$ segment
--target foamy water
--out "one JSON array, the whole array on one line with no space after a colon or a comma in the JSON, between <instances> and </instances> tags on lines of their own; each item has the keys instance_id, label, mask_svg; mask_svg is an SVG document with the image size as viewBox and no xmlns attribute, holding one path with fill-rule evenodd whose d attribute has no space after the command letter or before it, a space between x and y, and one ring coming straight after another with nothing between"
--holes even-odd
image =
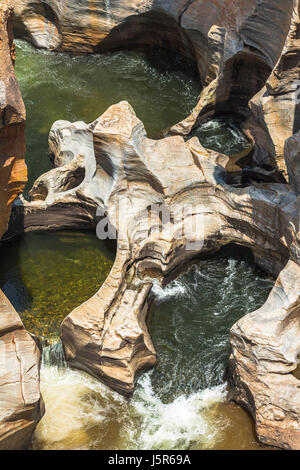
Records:
<instances>
[{"instance_id":1,"label":"foamy water","mask_svg":"<svg viewBox=\"0 0 300 470\"><path fill-rule=\"evenodd\" d=\"M163 302L170 299L174 298L178 298L184 296L186 292L186 286L181 282L177 280L165 287L162 287L158 281L153 282L152 292L155 296L157 302Z\"/></svg>"},{"instance_id":2,"label":"foamy water","mask_svg":"<svg viewBox=\"0 0 300 470\"><path fill-rule=\"evenodd\" d=\"M229 257L220 255L213 260L202 261L164 288L155 282L152 290L156 299L149 326L151 335L158 353L158 362L155 368L140 378L131 399L124 398L84 372L69 369L65 364L60 343L44 349L41 376L42 393L46 404L46 414L36 430L34 447L42 449L206 449L215 448L226 436L226 430L230 425L230 420L220 417L220 405L226 401L226 386L224 374L228 358L229 329L236 319L262 304L272 286L272 281L256 272L251 264L238 257Z\"/></svg>"},{"instance_id":3,"label":"foamy water","mask_svg":"<svg viewBox=\"0 0 300 470\"><path fill-rule=\"evenodd\" d=\"M224 118L223 119L217 118L201 124L193 131L193 135L197 136L204 147L217 151L224 154L231 155L238 154L249 148L250 144L246 137L238 127L238 122L234 122L232 119Z\"/></svg>"}]
</instances>

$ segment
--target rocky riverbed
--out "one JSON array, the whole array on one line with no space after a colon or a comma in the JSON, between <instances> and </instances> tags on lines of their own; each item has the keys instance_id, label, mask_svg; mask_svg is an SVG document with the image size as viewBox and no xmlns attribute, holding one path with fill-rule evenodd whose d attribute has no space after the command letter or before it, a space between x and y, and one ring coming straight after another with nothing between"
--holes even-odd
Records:
<instances>
[{"instance_id":1,"label":"rocky riverbed","mask_svg":"<svg viewBox=\"0 0 300 470\"><path fill-rule=\"evenodd\" d=\"M1 8L0 109L3 124L0 130L1 234L6 242L27 232L92 229L101 235L101 217L118 236L115 262L103 284L95 282L95 294L68 314L61 324L61 337L66 361L73 367L83 369L122 395L132 396L141 373L155 365L159 357L147 321L153 300L153 286L165 287L197 260L216 255L222 247L231 243L251 248L256 265L278 279L263 307L256 305L232 326L228 358L231 398L250 412L255 421L257 438L262 443L288 449L300 449L298 366L300 348L299 333L300 269L299 229L299 84L299 2L271 0L265 2L237 0L233 2L195 0L191 2L137 1L57 2L15 1L15 35L40 48L63 53L101 54L123 49L178 54L197 71L199 97L192 110L183 107L183 115L166 121L166 126L157 125L160 135L148 131L146 120L126 95L91 115L61 113L58 121L49 125L49 151L55 167L35 179L27 197L18 197L26 184L25 155L25 109L14 73L15 49L13 43L12 3L6 0ZM0 445L4 448L19 448L28 446L35 427L44 411L39 385L39 341L30 336L10 302L2 293L2 311L0 387L1 401ZM202 136L206 126L227 115L237 123L226 128L246 139L237 153L209 145ZM149 206L158 205L160 209L149 221ZM183 94L189 80L174 78L173 85L183 84Z\"/></svg>"}]
</instances>

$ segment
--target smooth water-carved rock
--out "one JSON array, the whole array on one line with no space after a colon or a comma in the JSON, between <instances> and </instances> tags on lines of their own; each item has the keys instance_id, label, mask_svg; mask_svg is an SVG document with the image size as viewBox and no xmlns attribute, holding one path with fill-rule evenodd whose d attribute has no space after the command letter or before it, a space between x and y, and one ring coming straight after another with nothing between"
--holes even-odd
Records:
<instances>
[{"instance_id":1,"label":"smooth water-carved rock","mask_svg":"<svg viewBox=\"0 0 300 470\"><path fill-rule=\"evenodd\" d=\"M25 329L21 321L19 316L3 293L0 290L0 450L14 450L27 448L30 443L32 435L38 422L44 414L44 406L40 395L39 378L40 352L34 340Z\"/></svg>"},{"instance_id":2,"label":"smooth water-carved rock","mask_svg":"<svg viewBox=\"0 0 300 470\"><path fill-rule=\"evenodd\" d=\"M19 316L0 289L0 449L25 449L29 444L34 430L43 413L43 405L39 388L39 373L40 353L34 341L23 325ZM27 172L24 159L25 155L25 110L14 72L14 49L12 31L12 2L6 1L0 3L0 150L0 239L7 229L12 204L16 197L23 191L27 178Z\"/></svg>"},{"instance_id":3,"label":"smooth water-carved rock","mask_svg":"<svg viewBox=\"0 0 300 470\"><path fill-rule=\"evenodd\" d=\"M246 2L240 1L230 2L236 13L221 14L222 8L216 8L217 15L209 34L215 39L213 50L207 44L201 48L207 51L214 50L211 57L218 58L215 60L209 59L209 67L215 69L215 75L207 73L203 81L205 85L198 102L191 115L168 130L169 134L187 135L205 119L231 111L240 115L241 126L254 145L253 164L262 176L268 170L274 181L284 181L283 176L287 176L283 155L284 141L298 130L299 125L297 92L299 75L299 38L299 17L298 12L299 2L274 0L263 2ZM193 2L188 10L207 9L212 11L212 5L219 2ZM221 16L224 23L217 23ZM192 24L196 25L195 17ZM199 28L202 23L199 19ZM225 8L227 2L223 2Z\"/></svg>"},{"instance_id":4,"label":"smooth water-carved rock","mask_svg":"<svg viewBox=\"0 0 300 470\"><path fill-rule=\"evenodd\" d=\"M295 373L299 366L300 350L300 203L299 195L300 175L298 170L300 137L299 133L287 140L285 148L285 156L291 187L297 197L296 202L295 218L290 218L288 222L293 233L293 240L290 246L290 260L279 276L273 290L264 306L255 312L248 314L233 326L231 333L231 343L232 351L230 361L230 371L233 399L248 410L254 418L256 423L256 431L260 441L269 444L289 449L300 449L300 413L299 376Z\"/></svg>"},{"instance_id":5,"label":"smooth water-carved rock","mask_svg":"<svg viewBox=\"0 0 300 470\"><path fill-rule=\"evenodd\" d=\"M285 161L288 173L289 178L289 182L295 194L300 195L300 132L299 132L286 140L285 147Z\"/></svg>"},{"instance_id":6,"label":"smooth water-carved rock","mask_svg":"<svg viewBox=\"0 0 300 470\"><path fill-rule=\"evenodd\" d=\"M97 228L98 235L103 236L108 229L106 219L97 219L96 214L107 215L110 225L109 231L118 233L118 247L116 261L108 278L98 293L71 313L62 324L62 338L67 359L72 365L85 369L119 391L127 394L133 391L135 379L141 371L155 363L156 355L145 321L151 301L151 288L154 281L166 282L202 255L215 252L223 245L233 242L252 248L259 264L272 273L278 274L289 259L289 249L294 240L294 229L297 217L296 196L285 184L266 184L236 189L226 183L226 168L229 157L205 150L195 137L186 142L179 136L170 137L156 141L149 139L142 124L137 118L128 103L123 102L110 108L91 125L58 121L52 127L49 138L50 148L57 167L39 178L31 190L31 202L21 201L14 207L14 220L22 219L25 230L54 229L61 227L80 227L83 221L88 226ZM80 173L84 175L77 185L66 190L66 181L76 181L75 173Z\"/></svg>"},{"instance_id":7,"label":"smooth water-carved rock","mask_svg":"<svg viewBox=\"0 0 300 470\"><path fill-rule=\"evenodd\" d=\"M166 132L166 138L155 141L147 138L144 127L126 101L113 106L91 125L58 121L51 129L49 142L56 168L39 178L32 189L30 203L21 198L14 206L10 232L97 227L98 236L104 237L105 230L118 235L117 257L109 277L96 295L74 310L63 322L61 330L66 357L72 365L85 369L121 393L131 394L137 374L156 363L156 354L145 323L151 300L151 288L154 281L167 282L200 256L215 252L226 243L237 243L251 248L259 265L279 277L267 302L261 309L246 316L232 328L230 370L233 398L255 417L258 437L264 443L286 448L300 449L299 383L295 373L299 360L300 235L299 230L299 135L291 136L299 131L297 81L299 77L299 2L291 0L243 1L200 0L171 2L162 0L131 2L125 0L66 2L36 1L16 1L17 29L22 37L27 36L37 47L80 52L93 52L125 47L158 47L179 51L197 64L204 89L192 114ZM211 116L227 113L228 109L241 116L241 124L254 146L253 161L259 172L277 183L252 184L244 188L229 186L230 170L236 169L229 157L205 150L196 138L187 139L199 123ZM291 185L278 183L284 174Z\"/></svg>"},{"instance_id":8,"label":"smooth water-carved rock","mask_svg":"<svg viewBox=\"0 0 300 470\"><path fill-rule=\"evenodd\" d=\"M280 58L262 90L250 101L249 106L252 113L248 121L243 125L253 137L256 143L256 150L254 158L260 165L276 165L283 174L287 177L287 171L284 158L284 146L286 139L298 131L300 127L300 32L299 3L297 0L295 7L289 32Z\"/></svg>"},{"instance_id":9,"label":"smooth water-carved rock","mask_svg":"<svg viewBox=\"0 0 300 470\"><path fill-rule=\"evenodd\" d=\"M298 130L297 81L299 77L298 51L299 33L298 0L269 0L262 2L255 0L194 0L190 1L176 0L172 2L161 0L130 1L126 0L104 0L75 2L71 1L57 2L36 0L32 1L17 0L15 4L16 20L15 28L18 36L27 38L37 46L55 50L82 52L98 52L123 48L145 48L165 50L180 53L196 64L204 87L198 103L191 116L167 131L169 135L187 135L205 119L228 112L239 114L244 122L243 127L254 144L253 162L263 177L268 170L274 181L284 181L282 174L287 176L283 155L284 141Z\"/></svg>"},{"instance_id":10,"label":"smooth water-carved rock","mask_svg":"<svg viewBox=\"0 0 300 470\"><path fill-rule=\"evenodd\" d=\"M233 398L253 415L256 423L256 431L261 442L289 449L300 449L300 393L299 380L292 374L298 367L300 348L300 267L291 260L286 267L280 274L267 302L262 308L244 317L231 329L231 340L232 352L230 363L233 386Z\"/></svg>"},{"instance_id":11,"label":"smooth water-carved rock","mask_svg":"<svg viewBox=\"0 0 300 470\"><path fill-rule=\"evenodd\" d=\"M93 52L130 47L146 47L172 50L194 60L197 64L203 84L207 85L216 79L222 78L216 100L221 107L223 100L249 100L261 89L280 56L289 29L293 6L293 0L270 0L263 2L256 0L194 0L190 1L176 0L172 2L161 0L112 0L108 1L104 0L74 2L69 0L61 2L34 0L15 0L16 32L18 36L27 38L38 47L75 52Z\"/></svg>"}]
</instances>

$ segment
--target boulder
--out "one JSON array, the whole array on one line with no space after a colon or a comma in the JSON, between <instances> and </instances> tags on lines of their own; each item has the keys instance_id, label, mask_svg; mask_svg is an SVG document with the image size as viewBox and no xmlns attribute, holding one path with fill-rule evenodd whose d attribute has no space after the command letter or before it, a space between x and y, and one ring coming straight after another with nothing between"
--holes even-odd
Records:
<instances>
[{"instance_id":1,"label":"boulder","mask_svg":"<svg viewBox=\"0 0 300 470\"><path fill-rule=\"evenodd\" d=\"M39 379L40 352L34 340L25 329L17 313L4 294L0 290L0 450L15 450L26 449L30 444L32 435L39 421L44 413L44 407L40 392Z\"/></svg>"},{"instance_id":2,"label":"boulder","mask_svg":"<svg viewBox=\"0 0 300 470\"><path fill-rule=\"evenodd\" d=\"M14 49L12 29L12 18L13 10L11 1L3 1L0 6L0 111L0 223L0 239L7 228L12 202L23 190L27 180L27 171L25 163L25 108L14 72Z\"/></svg>"},{"instance_id":3,"label":"boulder","mask_svg":"<svg viewBox=\"0 0 300 470\"><path fill-rule=\"evenodd\" d=\"M40 353L33 339L25 329L18 314L0 289L0 449L23 449L28 447L34 430L43 413L43 404L40 393L39 384L39 375ZM11 1L5 1L0 4L0 149L0 239L7 229L12 203L22 191L27 179L27 172L25 162L25 110L14 72L14 50L12 30L12 18L13 10Z\"/></svg>"}]
</instances>

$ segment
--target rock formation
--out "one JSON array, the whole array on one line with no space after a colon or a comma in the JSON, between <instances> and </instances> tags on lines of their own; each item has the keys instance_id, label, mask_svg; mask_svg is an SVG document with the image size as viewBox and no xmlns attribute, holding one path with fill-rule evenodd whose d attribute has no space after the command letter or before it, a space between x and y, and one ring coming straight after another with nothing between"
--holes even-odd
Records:
<instances>
[{"instance_id":1,"label":"rock formation","mask_svg":"<svg viewBox=\"0 0 300 470\"><path fill-rule=\"evenodd\" d=\"M299 151L300 137L298 133L287 140L285 148L285 159L290 178L291 189L290 194L294 193L296 197L295 218L290 217L288 223L292 234L292 242L290 246L290 260L280 274L270 295L265 305L257 311L247 315L234 325L231 331L231 340L232 352L230 360L232 391L234 400L247 409L255 419L257 434L261 442L289 449L300 449L300 408L299 381L293 374L298 369L300 350L300 325L299 321L300 311L300 226L299 169L300 155Z\"/></svg>"},{"instance_id":2,"label":"rock formation","mask_svg":"<svg viewBox=\"0 0 300 470\"><path fill-rule=\"evenodd\" d=\"M298 0L270 0L263 2L256 0L177 0L172 2L161 0L104 0L75 2L70 0L59 2L35 0L15 0L16 21L15 28L19 37L27 38L36 46L54 50L86 53L133 47L144 47L172 50L185 56L197 63L201 81L204 86L199 102L191 116L169 130L169 134L187 134L203 120L213 115L227 113L228 109L245 119L244 129L255 144L254 161L260 169L277 170L277 180L280 179L278 169L286 174L283 156L283 141L295 132L294 119L296 112L294 99L297 73L298 24ZM273 74L268 82L266 81L273 69Z\"/></svg>"},{"instance_id":3,"label":"rock formation","mask_svg":"<svg viewBox=\"0 0 300 470\"><path fill-rule=\"evenodd\" d=\"M15 225L18 217L23 221L25 230L50 229L84 224L94 226L98 223L98 235L102 234L100 228L108 229L106 219L97 219L97 207L102 209L98 215L106 215L110 222L110 231L118 233L118 249L115 264L105 283L97 294L72 312L62 324L62 338L67 359L72 365L85 369L119 391L127 394L133 391L135 378L141 371L155 363L156 356L145 322L151 300L151 288L154 281L166 282L200 256L215 252L223 245L234 242L251 248L259 264L265 269L277 275L287 263L294 240L297 217L297 197L287 186L282 184L264 184L241 188L232 187L226 183L226 168L229 157L205 150L195 137L187 141L178 135L156 141L149 139L142 125L127 102L110 107L101 117L90 125L60 121L56 122L50 132L49 141L56 168L38 178L31 191L31 202L21 201L15 209Z\"/></svg>"},{"instance_id":4,"label":"rock formation","mask_svg":"<svg viewBox=\"0 0 300 470\"><path fill-rule=\"evenodd\" d=\"M0 449L22 449L28 446L34 429L43 412L39 388L39 368L40 354L35 342L25 329L18 315L4 294L0 291ZM0 239L7 228L12 202L22 191L25 185L27 177L25 161L25 109L14 73L13 63L14 59L14 50L12 32L12 2L6 1L0 3Z\"/></svg>"},{"instance_id":5,"label":"rock formation","mask_svg":"<svg viewBox=\"0 0 300 470\"><path fill-rule=\"evenodd\" d=\"M27 172L25 162L25 109L15 76L13 64L14 58L14 50L12 30L12 7L10 2L1 2L0 9L0 41L1 45L0 52L0 132L0 239L7 228L11 205L14 199L23 191L27 178Z\"/></svg>"},{"instance_id":6,"label":"rock formation","mask_svg":"<svg viewBox=\"0 0 300 470\"><path fill-rule=\"evenodd\" d=\"M40 353L35 341L25 329L21 321L19 316L3 293L0 290L0 450L16 450L26 448L29 444L34 430L44 411L40 393L39 382L39 375Z\"/></svg>"},{"instance_id":7,"label":"rock formation","mask_svg":"<svg viewBox=\"0 0 300 470\"><path fill-rule=\"evenodd\" d=\"M300 141L298 121L299 35L299 0L242 0L146 1L105 0L75 2L23 1L16 0L16 29L20 37L26 37L37 46L61 51L94 52L124 47L158 47L176 50L196 62L204 89L192 114L166 131L164 139L154 141L148 138L142 124L126 101L111 107L92 124L58 121L52 127L49 138L50 152L54 155L55 168L38 179L32 189L29 203L21 197L14 206L10 229L12 233L35 230L96 227L100 237L105 230L118 235L118 249L114 267L101 289L89 300L74 310L63 322L61 332L67 360L73 365L88 371L121 393L131 394L137 375L155 363L156 353L147 330L146 318L151 302L152 282L166 283L199 257L215 252L224 244L235 243L251 248L259 265L279 278L268 300L261 309L246 316L232 328L230 370L233 399L249 410L255 419L258 437L262 442L284 448L300 449L299 382L295 375L300 354L299 317L300 312L299 155ZM228 112L240 115L242 127L254 146L252 158L253 173L270 182L247 181L238 187L230 185L230 157L205 150L191 133L203 119Z\"/></svg>"}]
</instances>

